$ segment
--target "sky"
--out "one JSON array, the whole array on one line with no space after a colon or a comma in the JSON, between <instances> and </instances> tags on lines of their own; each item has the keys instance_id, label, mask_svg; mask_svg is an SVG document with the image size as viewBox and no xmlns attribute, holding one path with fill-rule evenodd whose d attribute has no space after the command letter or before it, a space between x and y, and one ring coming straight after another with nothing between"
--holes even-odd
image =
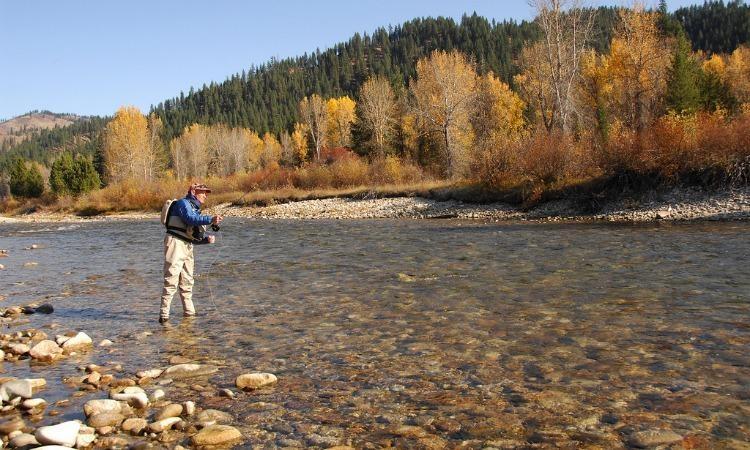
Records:
<instances>
[{"instance_id":1,"label":"sky","mask_svg":"<svg viewBox=\"0 0 750 450\"><path fill-rule=\"evenodd\" d=\"M396 25L417 17L442 16L456 18L475 12L490 19L532 19L533 13L525 0L216 0L208 2L189 0L131 0L127 1L81 0L66 2L55 0L0 0L0 112L0 121L34 110L46 110L83 115L112 115L121 105L134 105L146 113L150 106L213 81L220 81L253 65L259 65L273 58L281 59L325 49L350 38L355 32L370 33L382 26ZM670 10L703 1L668 0ZM622 5L630 2L590 0L589 5Z\"/></svg>"}]
</instances>

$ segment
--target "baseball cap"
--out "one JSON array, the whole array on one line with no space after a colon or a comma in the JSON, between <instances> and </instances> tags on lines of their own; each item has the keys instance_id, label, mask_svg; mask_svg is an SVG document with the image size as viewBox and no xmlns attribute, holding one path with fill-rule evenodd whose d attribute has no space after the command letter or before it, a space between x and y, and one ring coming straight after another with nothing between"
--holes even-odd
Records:
<instances>
[{"instance_id":1,"label":"baseball cap","mask_svg":"<svg viewBox=\"0 0 750 450\"><path fill-rule=\"evenodd\" d=\"M209 193L211 192L211 189L205 184L199 183L195 183L190 186L191 191L192 190L197 191L201 191Z\"/></svg>"}]
</instances>

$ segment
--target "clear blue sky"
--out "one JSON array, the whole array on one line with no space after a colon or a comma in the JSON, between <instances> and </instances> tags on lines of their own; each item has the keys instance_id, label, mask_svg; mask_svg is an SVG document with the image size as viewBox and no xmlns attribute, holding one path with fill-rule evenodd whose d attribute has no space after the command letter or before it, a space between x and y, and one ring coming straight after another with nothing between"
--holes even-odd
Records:
<instances>
[{"instance_id":1,"label":"clear blue sky","mask_svg":"<svg viewBox=\"0 0 750 450\"><path fill-rule=\"evenodd\" d=\"M182 0L120 1L98 0L0 0L0 40L3 44L0 54L0 120L38 109L87 115L110 115L122 104L135 105L145 112L151 105L212 81L220 81L252 65L326 48L351 37L354 32L371 32L381 26L395 25L416 17L443 15L459 19L462 14L474 12L495 19L531 19L532 13L525 0L266 0L262 1L220 0L205 2ZM670 9L697 2L685 0L669 0ZM593 0L589 4L619 5L624 2Z\"/></svg>"}]
</instances>

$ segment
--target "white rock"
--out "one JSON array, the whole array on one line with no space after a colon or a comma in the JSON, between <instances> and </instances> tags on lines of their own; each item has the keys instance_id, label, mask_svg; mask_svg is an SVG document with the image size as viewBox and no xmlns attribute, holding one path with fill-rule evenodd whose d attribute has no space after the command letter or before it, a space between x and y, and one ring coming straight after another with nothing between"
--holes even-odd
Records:
<instances>
[{"instance_id":1,"label":"white rock","mask_svg":"<svg viewBox=\"0 0 750 450\"><path fill-rule=\"evenodd\" d=\"M28 345L24 344L16 343L17 344L12 344L8 346L10 353L20 356L25 354L29 352L30 351L30 347Z\"/></svg>"},{"instance_id":2,"label":"white rock","mask_svg":"<svg viewBox=\"0 0 750 450\"><path fill-rule=\"evenodd\" d=\"M186 416L191 416L195 414L196 408L195 403L192 401L186 401L184 404L185 412Z\"/></svg>"},{"instance_id":3,"label":"white rock","mask_svg":"<svg viewBox=\"0 0 750 450\"><path fill-rule=\"evenodd\" d=\"M72 450L72 447L61 446L57 445L46 445L44 446L38 447L34 450Z\"/></svg>"},{"instance_id":4,"label":"white rock","mask_svg":"<svg viewBox=\"0 0 750 450\"><path fill-rule=\"evenodd\" d=\"M33 398L25 400L22 404L22 406L26 409L32 409L39 406L44 405L47 403L44 399L38 398Z\"/></svg>"},{"instance_id":5,"label":"white rock","mask_svg":"<svg viewBox=\"0 0 750 450\"><path fill-rule=\"evenodd\" d=\"M163 373L163 369L148 369L150 370L145 370L137 372L136 374L138 378L142 378L146 377L151 378L158 378Z\"/></svg>"},{"instance_id":6,"label":"white rock","mask_svg":"<svg viewBox=\"0 0 750 450\"><path fill-rule=\"evenodd\" d=\"M113 343L112 341L108 339L103 339L105 340L100 341L98 345L100 347L108 347L113 345Z\"/></svg>"},{"instance_id":7,"label":"white rock","mask_svg":"<svg viewBox=\"0 0 750 450\"><path fill-rule=\"evenodd\" d=\"M46 426L38 428L35 433L35 437L40 444L55 445L70 447L75 446L81 424L77 421L70 421L51 426Z\"/></svg>"},{"instance_id":8,"label":"white rock","mask_svg":"<svg viewBox=\"0 0 750 450\"><path fill-rule=\"evenodd\" d=\"M84 406L84 412L87 417L95 414L111 412L120 413L122 409L122 404L116 400L108 399L89 400Z\"/></svg>"},{"instance_id":9,"label":"white rock","mask_svg":"<svg viewBox=\"0 0 750 450\"><path fill-rule=\"evenodd\" d=\"M76 448L80 448L87 447L95 441L97 437L94 433L87 433L85 434L78 434L76 442Z\"/></svg>"},{"instance_id":10,"label":"white rock","mask_svg":"<svg viewBox=\"0 0 750 450\"><path fill-rule=\"evenodd\" d=\"M4 395L0 394L5 402L16 397L21 397L25 399L32 398L33 396L33 385L31 381L27 379L22 379L18 380L12 380L5 383L0 387L0 391L5 391Z\"/></svg>"},{"instance_id":11,"label":"white rock","mask_svg":"<svg viewBox=\"0 0 750 450\"><path fill-rule=\"evenodd\" d=\"M165 393L162 389L157 389L151 394L150 399L152 402L156 402L161 399L165 397Z\"/></svg>"},{"instance_id":12,"label":"white rock","mask_svg":"<svg viewBox=\"0 0 750 450\"><path fill-rule=\"evenodd\" d=\"M136 386L130 386L123 389L122 393L129 394L141 393L145 394L145 392L143 388Z\"/></svg>"},{"instance_id":13,"label":"white rock","mask_svg":"<svg viewBox=\"0 0 750 450\"><path fill-rule=\"evenodd\" d=\"M78 349L92 345L92 340L87 334L83 332L79 332L73 337L65 341L62 345L62 349L69 350Z\"/></svg>"},{"instance_id":14,"label":"white rock","mask_svg":"<svg viewBox=\"0 0 750 450\"><path fill-rule=\"evenodd\" d=\"M162 432L169 429L173 426L182 420L178 417L169 417L171 418L166 418L152 423L148 425L149 431L156 432Z\"/></svg>"},{"instance_id":15,"label":"white rock","mask_svg":"<svg viewBox=\"0 0 750 450\"><path fill-rule=\"evenodd\" d=\"M42 340L29 350L30 356L35 359L47 362L52 361L62 356L63 351L56 342L49 340Z\"/></svg>"},{"instance_id":16,"label":"white rock","mask_svg":"<svg viewBox=\"0 0 750 450\"><path fill-rule=\"evenodd\" d=\"M46 380L43 378L35 378L31 379L25 379L30 382L33 388L36 389L46 386Z\"/></svg>"},{"instance_id":17,"label":"white rock","mask_svg":"<svg viewBox=\"0 0 750 450\"><path fill-rule=\"evenodd\" d=\"M144 408L148 406L149 400L145 393L139 392L130 394L122 393L109 395L113 400L124 401L128 403L131 406L138 408Z\"/></svg>"}]
</instances>

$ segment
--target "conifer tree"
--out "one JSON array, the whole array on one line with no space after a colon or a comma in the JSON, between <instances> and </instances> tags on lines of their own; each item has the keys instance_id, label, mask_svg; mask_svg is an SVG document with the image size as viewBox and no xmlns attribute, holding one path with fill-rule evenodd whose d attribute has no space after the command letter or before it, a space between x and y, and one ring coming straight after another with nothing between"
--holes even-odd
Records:
<instances>
[{"instance_id":1,"label":"conifer tree","mask_svg":"<svg viewBox=\"0 0 750 450\"><path fill-rule=\"evenodd\" d=\"M700 87L702 75L701 69L697 61L692 54L690 43L684 35L680 34L677 39L671 67L668 72L668 76L666 98L666 103L667 109L679 113L691 113L697 111L701 105L701 96Z\"/></svg>"}]
</instances>

